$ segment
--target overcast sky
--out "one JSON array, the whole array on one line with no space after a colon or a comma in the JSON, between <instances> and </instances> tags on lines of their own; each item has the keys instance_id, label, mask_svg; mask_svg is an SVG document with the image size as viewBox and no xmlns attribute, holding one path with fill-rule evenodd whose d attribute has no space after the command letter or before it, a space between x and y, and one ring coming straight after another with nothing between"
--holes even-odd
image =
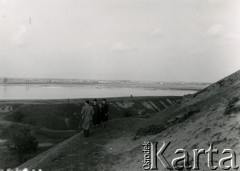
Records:
<instances>
[{"instance_id":1,"label":"overcast sky","mask_svg":"<svg viewBox=\"0 0 240 171\"><path fill-rule=\"evenodd\" d=\"M60 78L136 80L171 81L182 81L213 82L240 69L240 0L235 0L0 0L0 77L23 77Z\"/></svg>"}]
</instances>

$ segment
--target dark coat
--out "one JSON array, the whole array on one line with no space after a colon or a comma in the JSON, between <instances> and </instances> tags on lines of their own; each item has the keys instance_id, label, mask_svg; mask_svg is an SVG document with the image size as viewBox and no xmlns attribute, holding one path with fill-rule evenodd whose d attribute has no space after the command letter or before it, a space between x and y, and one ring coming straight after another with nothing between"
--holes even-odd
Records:
<instances>
[{"instance_id":1,"label":"dark coat","mask_svg":"<svg viewBox=\"0 0 240 171\"><path fill-rule=\"evenodd\" d=\"M101 104L101 121L108 121L109 107L109 106L106 102L105 104Z\"/></svg>"},{"instance_id":2,"label":"dark coat","mask_svg":"<svg viewBox=\"0 0 240 171\"><path fill-rule=\"evenodd\" d=\"M94 105L96 104L93 104L94 113L93 118L93 123L94 125L99 124L101 123L100 108L98 104Z\"/></svg>"}]
</instances>

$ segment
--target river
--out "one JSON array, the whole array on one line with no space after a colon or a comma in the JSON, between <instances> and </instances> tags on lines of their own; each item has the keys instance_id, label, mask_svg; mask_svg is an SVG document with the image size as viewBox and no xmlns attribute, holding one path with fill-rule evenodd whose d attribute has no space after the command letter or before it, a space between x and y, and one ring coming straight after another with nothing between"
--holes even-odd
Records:
<instances>
[{"instance_id":1,"label":"river","mask_svg":"<svg viewBox=\"0 0 240 171\"><path fill-rule=\"evenodd\" d=\"M0 85L0 100L29 99L59 99L82 98L87 98L120 97L126 97L131 95L136 96L181 96L187 94L191 94L195 92L190 90L164 90L158 89L136 88L123 88L115 87L93 86L76 86L44 85Z\"/></svg>"}]
</instances>

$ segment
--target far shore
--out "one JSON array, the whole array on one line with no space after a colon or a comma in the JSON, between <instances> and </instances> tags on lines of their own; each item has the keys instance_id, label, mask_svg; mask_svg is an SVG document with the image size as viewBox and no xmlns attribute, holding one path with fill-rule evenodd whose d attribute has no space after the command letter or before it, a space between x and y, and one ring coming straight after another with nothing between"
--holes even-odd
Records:
<instances>
[{"instance_id":1,"label":"far shore","mask_svg":"<svg viewBox=\"0 0 240 171\"><path fill-rule=\"evenodd\" d=\"M182 90L197 91L209 86L210 83L206 83L178 82L142 82L138 81L134 82L128 81L117 81L101 82L97 81L89 82L50 82L52 83L41 81L43 82L25 82L27 81L21 82L16 81L4 83L0 81L0 86L31 86L52 87L80 87L84 86L91 87L93 86L107 88L139 88L155 90Z\"/></svg>"},{"instance_id":2,"label":"far shore","mask_svg":"<svg viewBox=\"0 0 240 171\"><path fill-rule=\"evenodd\" d=\"M85 101L86 100L90 100L97 99L98 101L102 101L100 100L105 99L110 102L121 101L123 101L132 100L130 101L139 100L158 99L161 98L172 98L177 97L179 98L183 96L135 96L131 97L129 96L127 97L111 97L93 98L81 98L57 99L12 99L0 100L0 103L3 104L7 104L11 103L12 104L16 103L21 104L32 104L36 103L39 104L39 103L43 104L47 104L72 103L81 103Z\"/></svg>"}]
</instances>

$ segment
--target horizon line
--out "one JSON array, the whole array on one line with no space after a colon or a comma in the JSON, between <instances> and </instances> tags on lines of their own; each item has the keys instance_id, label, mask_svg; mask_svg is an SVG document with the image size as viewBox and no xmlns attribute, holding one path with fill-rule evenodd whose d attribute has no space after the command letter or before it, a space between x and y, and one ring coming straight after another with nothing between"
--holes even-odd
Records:
<instances>
[{"instance_id":1,"label":"horizon line","mask_svg":"<svg viewBox=\"0 0 240 171\"><path fill-rule=\"evenodd\" d=\"M44 77L46 78L40 77L34 77L36 78L32 77L0 77L0 79L23 79L21 80L27 79L25 80L30 79L36 79L51 80L55 80L53 79L58 80L83 80L100 81L120 81L137 82L153 82L160 83L158 82L163 83L195 83L208 84L212 84L212 82L206 82L198 81L200 82L192 81L162 81L158 80L160 81L154 80L135 80L119 79L101 79L85 78L50 78Z\"/></svg>"}]
</instances>

